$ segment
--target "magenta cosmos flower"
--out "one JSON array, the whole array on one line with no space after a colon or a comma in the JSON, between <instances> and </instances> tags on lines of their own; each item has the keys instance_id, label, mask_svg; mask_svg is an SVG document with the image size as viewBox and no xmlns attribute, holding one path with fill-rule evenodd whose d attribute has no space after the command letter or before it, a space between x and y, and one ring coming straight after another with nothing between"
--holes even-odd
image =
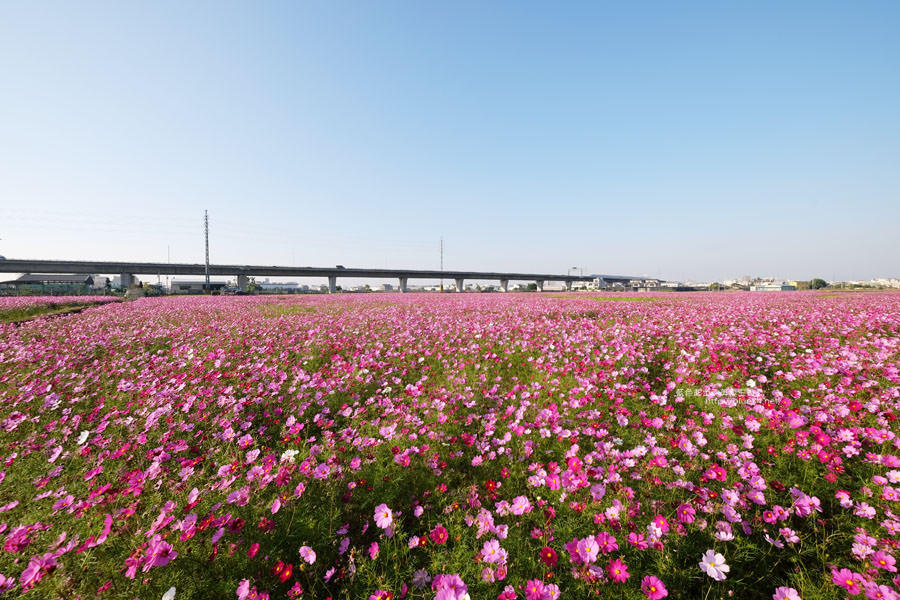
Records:
<instances>
[{"instance_id":1,"label":"magenta cosmos flower","mask_svg":"<svg viewBox=\"0 0 900 600\"><path fill-rule=\"evenodd\" d=\"M859 574L853 572L845 568L838 570L832 570L832 579L833 583L847 590L850 594L855 595L861 593L862 589L860 585L861 577Z\"/></svg>"},{"instance_id":2,"label":"magenta cosmos flower","mask_svg":"<svg viewBox=\"0 0 900 600\"><path fill-rule=\"evenodd\" d=\"M441 545L447 542L448 538L448 532L446 528L438 523L430 533L429 536L434 544Z\"/></svg>"},{"instance_id":3,"label":"magenta cosmos flower","mask_svg":"<svg viewBox=\"0 0 900 600\"><path fill-rule=\"evenodd\" d=\"M654 576L646 576L642 579L641 586L642 592L651 600L658 600L669 595L665 586L661 580Z\"/></svg>"},{"instance_id":4,"label":"magenta cosmos flower","mask_svg":"<svg viewBox=\"0 0 900 600\"><path fill-rule=\"evenodd\" d=\"M607 568L607 572L609 576L613 581L621 583L625 582L630 576L627 565L620 559L614 559L616 560L611 560Z\"/></svg>"}]
</instances>

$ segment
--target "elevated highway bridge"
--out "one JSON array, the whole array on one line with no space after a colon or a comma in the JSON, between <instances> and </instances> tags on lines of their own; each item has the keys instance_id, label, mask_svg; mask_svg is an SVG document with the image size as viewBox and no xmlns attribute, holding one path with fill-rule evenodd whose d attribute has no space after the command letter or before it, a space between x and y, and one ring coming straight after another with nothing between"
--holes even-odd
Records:
<instances>
[{"instance_id":1,"label":"elevated highway bridge","mask_svg":"<svg viewBox=\"0 0 900 600\"><path fill-rule=\"evenodd\" d=\"M575 282L590 282L600 278L602 284L616 284L631 285L637 282L642 282L647 278L616 275L566 275L534 273L465 271L457 270L427 270L329 267L301 267L254 265L232 265L210 264L208 272L210 276L236 277L238 287L245 289L251 277L289 277L293 278L320 277L327 278L329 291L335 293L338 278L397 279L400 292L407 292L409 279L451 279L455 281L457 291L464 291L464 280L498 280L502 291L508 291L509 281L534 281L542 292L545 282L552 281L563 282L569 290ZM120 275L123 287L131 286L135 275L205 275L207 271L206 264L175 263L50 260L0 259L0 272L39 274L111 274Z\"/></svg>"}]
</instances>

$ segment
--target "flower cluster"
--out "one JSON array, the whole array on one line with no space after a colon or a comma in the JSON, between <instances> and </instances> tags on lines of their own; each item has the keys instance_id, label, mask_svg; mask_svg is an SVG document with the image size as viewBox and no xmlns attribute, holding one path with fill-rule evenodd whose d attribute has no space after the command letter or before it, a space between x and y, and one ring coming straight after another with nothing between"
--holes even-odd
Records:
<instances>
[{"instance_id":1,"label":"flower cluster","mask_svg":"<svg viewBox=\"0 0 900 600\"><path fill-rule=\"evenodd\" d=\"M328 598L344 591L358 598L549 600L608 595L629 598L772 596L774 600L861 595L871 598L898 598L897 557L900 536L900 296L891 293L759 295L739 294L649 295L646 302L608 302L609 297L584 295L408 295L164 298L114 303L66 316L0 327L0 594L104 598ZM797 571L825 543L834 564Z\"/></svg>"}]
</instances>

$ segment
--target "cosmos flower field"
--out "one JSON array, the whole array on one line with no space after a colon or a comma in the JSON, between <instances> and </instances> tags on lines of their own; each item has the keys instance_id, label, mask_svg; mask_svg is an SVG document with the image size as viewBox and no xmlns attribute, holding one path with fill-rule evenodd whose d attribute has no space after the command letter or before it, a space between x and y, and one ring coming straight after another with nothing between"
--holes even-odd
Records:
<instances>
[{"instance_id":1,"label":"cosmos flower field","mask_svg":"<svg viewBox=\"0 0 900 600\"><path fill-rule=\"evenodd\" d=\"M0 328L0 597L87 599L288 598L379 599L736 598L784 599L898 598L896 557L900 551L900 294L830 294L799 293L646 295L636 299L575 294L383 294L292 297L146 298Z\"/></svg>"}]
</instances>

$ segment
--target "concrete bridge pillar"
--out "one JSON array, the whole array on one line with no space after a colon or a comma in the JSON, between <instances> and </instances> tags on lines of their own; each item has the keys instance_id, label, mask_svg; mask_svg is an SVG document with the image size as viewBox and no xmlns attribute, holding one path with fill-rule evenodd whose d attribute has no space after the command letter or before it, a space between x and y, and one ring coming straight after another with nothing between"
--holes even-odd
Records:
<instances>
[{"instance_id":1,"label":"concrete bridge pillar","mask_svg":"<svg viewBox=\"0 0 900 600\"><path fill-rule=\"evenodd\" d=\"M328 289L330 294L332 294L336 293L337 289L336 288L336 281L337 277L335 276L329 276L328 279Z\"/></svg>"},{"instance_id":2,"label":"concrete bridge pillar","mask_svg":"<svg viewBox=\"0 0 900 600\"><path fill-rule=\"evenodd\" d=\"M237 275L237 285L238 289L245 291L247 290L249 283L249 279L248 275L242 274Z\"/></svg>"},{"instance_id":3,"label":"concrete bridge pillar","mask_svg":"<svg viewBox=\"0 0 900 600\"><path fill-rule=\"evenodd\" d=\"M542 280L537 280L536 282L537 288L539 292L543 292L544 288L544 281Z\"/></svg>"},{"instance_id":4,"label":"concrete bridge pillar","mask_svg":"<svg viewBox=\"0 0 900 600\"><path fill-rule=\"evenodd\" d=\"M571 291L573 286L573 282L570 280L565 282L565 287L567 291Z\"/></svg>"},{"instance_id":5,"label":"concrete bridge pillar","mask_svg":"<svg viewBox=\"0 0 900 600\"><path fill-rule=\"evenodd\" d=\"M464 287L464 279L462 278L457 278L455 279L456 283L456 291L459 292L464 292L465 288Z\"/></svg>"},{"instance_id":6,"label":"concrete bridge pillar","mask_svg":"<svg viewBox=\"0 0 900 600\"><path fill-rule=\"evenodd\" d=\"M408 290L407 284L408 282L408 278L406 277L399 277L399 291L402 293L406 293Z\"/></svg>"},{"instance_id":7,"label":"concrete bridge pillar","mask_svg":"<svg viewBox=\"0 0 900 600\"><path fill-rule=\"evenodd\" d=\"M120 284L122 288L127 289L131 287L134 282L134 276L130 273L122 273L120 277Z\"/></svg>"},{"instance_id":8,"label":"concrete bridge pillar","mask_svg":"<svg viewBox=\"0 0 900 600\"><path fill-rule=\"evenodd\" d=\"M508 287L509 281L507 280L500 280L500 286L503 292L508 292Z\"/></svg>"}]
</instances>

